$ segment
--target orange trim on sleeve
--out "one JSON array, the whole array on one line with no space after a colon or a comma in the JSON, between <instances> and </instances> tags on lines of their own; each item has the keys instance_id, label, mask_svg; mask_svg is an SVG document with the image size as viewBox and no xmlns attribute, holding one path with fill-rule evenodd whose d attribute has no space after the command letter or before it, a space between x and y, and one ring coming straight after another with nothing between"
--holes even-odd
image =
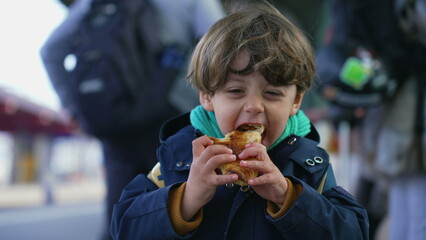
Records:
<instances>
[{"instance_id":1,"label":"orange trim on sleeve","mask_svg":"<svg viewBox=\"0 0 426 240\"><path fill-rule=\"evenodd\" d=\"M184 235L196 229L200 224L202 220L203 215L201 210L194 216L193 221L189 222L186 221L182 218L181 209L183 194L187 183L183 183L182 185L176 188L171 189L169 194L168 205L168 212L173 227L177 234Z\"/></svg>"},{"instance_id":2,"label":"orange trim on sleeve","mask_svg":"<svg viewBox=\"0 0 426 240\"><path fill-rule=\"evenodd\" d=\"M286 197L284 201L284 203L281 207L281 208L276 204L270 201L267 201L267 211L270 216L275 219L276 219L283 216L293 205L301 194L303 190L303 186L299 184L294 184L287 178L285 178L288 184L288 188Z\"/></svg>"}]
</instances>

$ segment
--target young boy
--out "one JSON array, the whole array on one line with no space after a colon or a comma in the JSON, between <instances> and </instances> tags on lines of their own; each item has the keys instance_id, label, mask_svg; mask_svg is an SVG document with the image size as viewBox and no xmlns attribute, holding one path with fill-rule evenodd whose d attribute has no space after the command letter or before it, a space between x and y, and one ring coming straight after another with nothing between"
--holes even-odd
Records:
<instances>
[{"instance_id":1,"label":"young boy","mask_svg":"<svg viewBox=\"0 0 426 240\"><path fill-rule=\"evenodd\" d=\"M200 41L193 55L189 70L189 80L199 91L201 106L195 108L190 113L171 120L164 125L160 134L162 144L157 153L159 163L148 176L139 175L124 189L119 203L115 205L111 230L114 239L301 239L368 239L368 220L365 210L345 191L335 185L333 172L326 152L317 146L319 139L318 133L300 108L305 91L311 86L315 70L312 50L304 35L272 6L266 3L258 6L239 10L217 22ZM216 170L225 163L236 161L236 156L225 145L217 145L207 136L220 138L242 125L248 123L265 125L261 143L250 143L238 156L241 166L259 171L261 175L248 181L250 189L243 189L233 184L238 178L237 174L219 175ZM257 160L246 161L249 157Z\"/></svg>"}]
</instances>

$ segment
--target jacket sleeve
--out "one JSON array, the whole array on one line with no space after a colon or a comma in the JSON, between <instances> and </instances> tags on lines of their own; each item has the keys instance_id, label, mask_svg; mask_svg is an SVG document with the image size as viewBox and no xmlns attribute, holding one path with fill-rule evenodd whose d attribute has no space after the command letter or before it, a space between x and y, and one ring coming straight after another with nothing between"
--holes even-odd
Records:
<instances>
[{"instance_id":1,"label":"jacket sleeve","mask_svg":"<svg viewBox=\"0 0 426 240\"><path fill-rule=\"evenodd\" d=\"M114 207L112 217L111 230L111 234L115 240L130 239L179 239L183 237L176 234L171 223L167 208L168 192L179 184L172 185L161 188L159 188L144 175L141 174L136 177L123 191L119 201Z\"/></svg>"},{"instance_id":2,"label":"jacket sleeve","mask_svg":"<svg viewBox=\"0 0 426 240\"><path fill-rule=\"evenodd\" d=\"M293 177L289 177L294 183L303 185L303 189L302 193L298 199L285 215L277 219L267 216L269 221L276 226L283 236L290 239L312 239L315 235L314 239L368 239L368 229L369 227L367 213L365 209L359 205L353 197L341 187L332 187L321 194L318 191L307 184Z\"/></svg>"}]
</instances>

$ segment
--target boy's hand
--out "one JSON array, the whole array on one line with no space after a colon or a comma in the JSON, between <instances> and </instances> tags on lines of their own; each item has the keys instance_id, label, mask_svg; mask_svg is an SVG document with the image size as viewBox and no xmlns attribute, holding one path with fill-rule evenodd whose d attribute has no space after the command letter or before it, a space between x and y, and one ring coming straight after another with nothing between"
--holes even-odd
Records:
<instances>
[{"instance_id":1,"label":"boy's hand","mask_svg":"<svg viewBox=\"0 0 426 240\"><path fill-rule=\"evenodd\" d=\"M217 186L236 181L239 177L235 174L229 175L220 175L216 173L216 169L221 165L225 163L231 162L236 160L236 157L229 148L222 145L213 145L213 141L205 135L194 140L192 144L193 150L193 159L183 198L182 209L182 216L185 220L189 221L199 210L203 206L211 200L216 192Z\"/></svg>"},{"instance_id":2,"label":"boy's hand","mask_svg":"<svg viewBox=\"0 0 426 240\"><path fill-rule=\"evenodd\" d=\"M280 206L284 203L288 188L287 182L281 172L272 161L267 153L267 149L264 145L257 143L251 143L246 145L246 149L241 152L238 157L241 159L240 164L241 166L253 169L259 171L260 176L249 180L248 183L253 189L257 194L265 199L273 202ZM243 161L249 158L255 158L258 160Z\"/></svg>"}]
</instances>

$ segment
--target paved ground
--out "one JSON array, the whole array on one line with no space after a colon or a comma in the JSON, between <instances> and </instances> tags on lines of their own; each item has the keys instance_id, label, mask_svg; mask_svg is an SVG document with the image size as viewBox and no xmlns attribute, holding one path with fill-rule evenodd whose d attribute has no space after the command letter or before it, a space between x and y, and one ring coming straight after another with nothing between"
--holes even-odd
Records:
<instances>
[{"instance_id":1,"label":"paved ground","mask_svg":"<svg viewBox=\"0 0 426 240\"><path fill-rule=\"evenodd\" d=\"M103 227L104 206L101 202L90 203L64 204L22 208L6 209L0 210L0 240L65 240L96 240L100 238Z\"/></svg>"},{"instance_id":2,"label":"paved ground","mask_svg":"<svg viewBox=\"0 0 426 240\"><path fill-rule=\"evenodd\" d=\"M91 181L86 180L69 183L57 184L48 189L38 184L30 185L22 185L0 186L0 240L7 240L95 240L100 239L101 231L103 230L104 212L104 207L103 203L105 192L104 184L101 180Z\"/></svg>"},{"instance_id":3,"label":"paved ground","mask_svg":"<svg viewBox=\"0 0 426 240\"><path fill-rule=\"evenodd\" d=\"M101 180L81 180L76 182L56 184L49 189L38 184L22 185L0 186L0 210L4 209L22 207L44 206L47 202L60 204L85 202L90 201L98 201L104 198L105 192L104 182Z\"/></svg>"}]
</instances>

